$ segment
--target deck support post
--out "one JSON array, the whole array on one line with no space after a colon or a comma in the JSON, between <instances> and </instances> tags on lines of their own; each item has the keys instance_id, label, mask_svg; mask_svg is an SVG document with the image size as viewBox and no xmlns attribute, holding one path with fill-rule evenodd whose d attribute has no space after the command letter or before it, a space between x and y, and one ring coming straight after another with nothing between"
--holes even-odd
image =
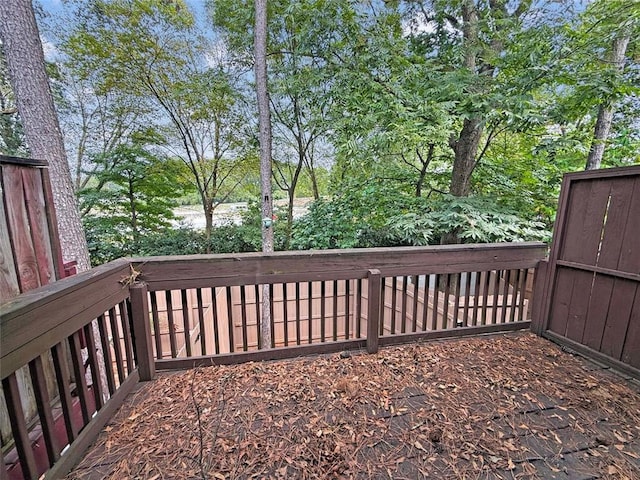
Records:
<instances>
[{"instance_id":1,"label":"deck support post","mask_svg":"<svg viewBox=\"0 0 640 480\"><path fill-rule=\"evenodd\" d=\"M368 301L367 324L367 331L366 344L368 353L377 353L379 344L379 329L380 319L382 311L381 306L381 272L377 269L370 269L367 274L368 282Z\"/></svg>"},{"instance_id":2,"label":"deck support post","mask_svg":"<svg viewBox=\"0 0 640 480\"><path fill-rule=\"evenodd\" d=\"M130 286L131 313L134 339L134 347L138 364L140 381L148 381L153 379L155 375L155 360L153 354L152 338L151 336L147 285L144 283L135 283Z\"/></svg>"},{"instance_id":3,"label":"deck support post","mask_svg":"<svg viewBox=\"0 0 640 480\"><path fill-rule=\"evenodd\" d=\"M549 266L548 260L544 259L539 261L535 269L532 297L531 326L531 331L541 336L546 328L546 319L547 313L545 309L546 303L546 293L547 274Z\"/></svg>"}]
</instances>

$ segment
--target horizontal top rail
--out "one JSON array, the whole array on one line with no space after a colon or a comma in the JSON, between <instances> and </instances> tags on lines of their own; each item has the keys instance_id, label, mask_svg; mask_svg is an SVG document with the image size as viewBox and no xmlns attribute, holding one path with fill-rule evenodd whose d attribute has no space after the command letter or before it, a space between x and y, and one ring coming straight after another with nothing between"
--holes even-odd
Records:
<instances>
[{"instance_id":1,"label":"horizontal top rail","mask_svg":"<svg viewBox=\"0 0 640 480\"><path fill-rule=\"evenodd\" d=\"M640 172L640 165L631 165L631 166L608 168L604 169L589 170L567 173L562 177L565 182L570 181L594 179L600 179L614 177L635 176Z\"/></svg>"},{"instance_id":2,"label":"horizontal top rail","mask_svg":"<svg viewBox=\"0 0 640 480\"><path fill-rule=\"evenodd\" d=\"M123 284L135 280L143 280L150 291L275 283L285 283L366 278L368 270L377 269L383 277L407 275L441 274L488 270L533 268L548 253L546 244L538 242L448 245L443 246L360 249L214 255L174 256L120 259L21 295L0 306L0 373L4 378L118 303L129 297L129 289Z\"/></svg>"},{"instance_id":3,"label":"horizontal top rail","mask_svg":"<svg viewBox=\"0 0 640 480\"><path fill-rule=\"evenodd\" d=\"M12 299L0 306L0 372L3 379L68 336L79 329L114 305L129 297L129 290L119 282L130 273L130 260L121 259L79 274L30 291Z\"/></svg>"},{"instance_id":4,"label":"horizontal top rail","mask_svg":"<svg viewBox=\"0 0 640 480\"><path fill-rule=\"evenodd\" d=\"M548 253L546 244L539 242L447 245L442 246L379 248L285 252L236 254L151 257L132 259L136 270L141 272L140 279L147 283L149 291L272 283L289 283L303 281L337 280L366 278L369 270L373 268L380 270L382 276L420 275L431 272L438 273L455 273L496 269L532 268Z\"/></svg>"},{"instance_id":5,"label":"horizontal top rail","mask_svg":"<svg viewBox=\"0 0 640 480\"><path fill-rule=\"evenodd\" d=\"M0 165L5 164L11 164L25 166L39 167L41 168L48 167L48 161L44 160L30 158L9 156L4 155L0 155Z\"/></svg>"}]
</instances>

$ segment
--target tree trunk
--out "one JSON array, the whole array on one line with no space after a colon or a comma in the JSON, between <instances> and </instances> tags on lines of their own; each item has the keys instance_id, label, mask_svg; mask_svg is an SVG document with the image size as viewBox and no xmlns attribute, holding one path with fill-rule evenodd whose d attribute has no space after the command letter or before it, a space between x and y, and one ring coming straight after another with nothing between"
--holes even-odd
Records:
<instances>
[{"instance_id":1,"label":"tree trunk","mask_svg":"<svg viewBox=\"0 0 640 480\"><path fill-rule=\"evenodd\" d=\"M594 135L585 168L585 170L591 170L600 168L605 148L605 144L608 137L613 118L614 112L613 105L605 101L600 105L594 131ZM630 39L629 35L621 38L617 38L613 41L612 50L610 61L618 72L622 72L624 68L625 53Z\"/></svg>"},{"instance_id":2,"label":"tree trunk","mask_svg":"<svg viewBox=\"0 0 640 480\"><path fill-rule=\"evenodd\" d=\"M450 143L455 155L451 181L449 190L452 195L460 197L467 197L471 192L471 177L475 166L477 153L483 130L482 121L479 117L473 117L475 118L465 119L459 138Z\"/></svg>"},{"instance_id":3,"label":"tree trunk","mask_svg":"<svg viewBox=\"0 0 640 480\"><path fill-rule=\"evenodd\" d=\"M255 22L254 43L256 87L259 121L260 165L261 183L262 243L262 252L273 252L273 225L272 220L273 214L271 181L272 173L271 147L272 141L269 97L268 97L266 51L267 41L267 0L255 0ZM271 323L269 286L264 284L263 290L261 322L260 333L261 331L260 345L262 349L271 348Z\"/></svg>"},{"instance_id":4,"label":"tree trunk","mask_svg":"<svg viewBox=\"0 0 640 480\"><path fill-rule=\"evenodd\" d=\"M0 10L0 33L3 43L7 65L28 147L32 157L48 161L54 202L63 257L65 261L76 260L78 271L90 269L89 255L64 147L63 138L61 133L45 68L44 57L32 5L30 0L3 0Z\"/></svg>"}]
</instances>

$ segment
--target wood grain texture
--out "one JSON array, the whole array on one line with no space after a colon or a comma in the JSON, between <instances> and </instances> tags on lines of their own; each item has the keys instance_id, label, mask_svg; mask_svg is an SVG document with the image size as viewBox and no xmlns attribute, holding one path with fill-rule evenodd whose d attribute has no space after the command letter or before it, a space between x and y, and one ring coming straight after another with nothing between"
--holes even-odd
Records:
<instances>
[{"instance_id":1,"label":"wood grain texture","mask_svg":"<svg viewBox=\"0 0 640 480\"><path fill-rule=\"evenodd\" d=\"M5 302L19 294L20 290L18 282L17 272L13 254L13 250L11 242L3 199L0 199L0 304ZM0 189L2 189L1 182Z\"/></svg>"},{"instance_id":2,"label":"wood grain texture","mask_svg":"<svg viewBox=\"0 0 640 480\"><path fill-rule=\"evenodd\" d=\"M22 173L24 189L24 195L29 224L30 234L36 258L40 281L40 285L46 285L56 280L51 243L51 237L48 224L43 189L42 178L39 170L33 169L23 169Z\"/></svg>"},{"instance_id":3,"label":"wood grain texture","mask_svg":"<svg viewBox=\"0 0 640 480\"><path fill-rule=\"evenodd\" d=\"M3 333L0 339L0 371L3 378L64 339L112 307L128 297L128 290L119 283L122 277L128 273L128 261L118 261L37 289L9 301L0 307L0 327Z\"/></svg>"},{"instance_id":4,"label":"wood grain texture","mask_svg":"<svg viewBox=\"0 0 640 480\"><path fill-rule=\"evenodd\" d=\"M2 169L5 209L8 227L11 234L12 244L18 279L21 293L32 290L41 285L35 250L29 230L29 220L25 200L24 188L21 168L13 165L5 165Z\"/></svg>"},{"instance_id":5,"label":"wood grain texture","mask_svg":"<svg viewBox=\"0 0 640 480\"><path fill-rule=\"evenodd\" d=\"M485 270L531 268L546 254L546 245L538 242L524 242L509 244L456 245L425 247L410 247L292 252L278 252L267 254L254 253L231 255L206 255L171 257L152 257L135 260L138 269L142 271L142 278L148 285L150 291L188 288L279 283L293 283L302 281L348 280L366 277L368 269L380 269L382 275L386 277L432 273L455 273Z\"/></svg>"}]
</instances>

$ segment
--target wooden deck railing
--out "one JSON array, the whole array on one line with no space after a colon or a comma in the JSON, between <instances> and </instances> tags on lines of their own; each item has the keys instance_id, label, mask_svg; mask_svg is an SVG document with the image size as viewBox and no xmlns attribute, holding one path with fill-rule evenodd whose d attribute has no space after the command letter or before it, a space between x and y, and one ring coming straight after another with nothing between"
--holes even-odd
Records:
<instances>
[{"instance_id":1,"label":"wooden deck railing","mask_svg":"<svg viewBox=\"0 0 640 480\"><path fill-rule=\"evenodd\" d=\"M13 478L18 467L25 478L36 478L47 469L50 479L64 474L75 463L138 380L151 380L157 369L173 369L212 364L274 359L362 348L374 353L381 346L418 340L522 328L530 326L532 270L547 252L542 243L522 243L409 248L328 251L280 252L267 255L255 254L167 257L119 260L32 292L2 306L0 369L15 449L5 445L0 473ZM272 348L261 350L259 326L263 286L268 286L270 297ZM21 389L34 387L39 413L33 420L21 410ZM46 450L46 464L40 465L31 439L39 430ZM85 366L80 349L85 345L92 386L87 386ZM56 379L44 379L42 364L52 363ZM26 366L29 372L18 387ZM99 345L103 355L95 353Z\"/></svg>"}]
</instances>

